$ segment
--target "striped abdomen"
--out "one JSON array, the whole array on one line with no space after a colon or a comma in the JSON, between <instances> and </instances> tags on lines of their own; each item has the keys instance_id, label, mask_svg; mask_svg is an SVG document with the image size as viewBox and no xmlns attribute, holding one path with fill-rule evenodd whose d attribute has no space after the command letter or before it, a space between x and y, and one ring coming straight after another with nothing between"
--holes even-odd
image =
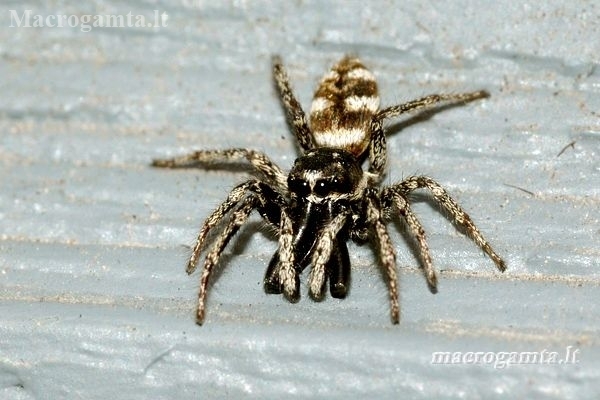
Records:
<instances>
[{"instance_id":1,"label":"striped abdomen","mask_svg":"<svg viewBox=\"0 0 600 400\"><path fill-rule=\"evenodd\" d=\"M310 115L310 125L314 140L318 147L327 147L344 149L358 158L363 154L368 147L371 139L370 135L371 131L370 124L379 107L379 99L375 77L357 58L345 57L322 79L314 95Z\"/></svg>"}]
</instances>

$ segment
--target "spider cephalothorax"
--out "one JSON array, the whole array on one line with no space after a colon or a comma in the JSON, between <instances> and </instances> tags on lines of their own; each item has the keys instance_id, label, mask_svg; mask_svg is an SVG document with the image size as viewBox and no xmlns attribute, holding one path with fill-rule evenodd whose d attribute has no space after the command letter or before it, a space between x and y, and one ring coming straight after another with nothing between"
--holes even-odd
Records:
<instances>
[{"instance_id":1,"label":"spider cephalothorax","mask_svg":"<svg viewBox=\"0 0 600 400\"><path fill-rule=\"evenodd\" d=\"M353 155L341 149L317 148L308 152L296 160L288 176L289 204L289 216L292 222L294 269L300 273L311 261L311 256L319 246L319 234L323 228L330 225L336 216L349 214L359 208L366 185L363 172ZM350 272L350 263L345 241L348 236L347 227L343 225L328 249L332 254L325 268L329 275L332 296L340 298L347 294ZM269 265L265 279L265 288L268 293L281 293L282 287L278 271L279 257L277 252ZM294 277L293 292L285 291L286 296L292 301L299 299L299 281L297 273ZM316 299L322 296L322 287L311 286L311 293ZM322 285L322 281L316 285Z\"/></svg>"},{"instance_id":2,"label":"spider cephalothorax","mask_svg":"<svg viewBox=\"0 0 600 400\"><path fill-rule=\"evenodd\" d=\"M428 189L438 204L495 263L500 272L505 270L505 263L492 249L469 217L439 184L427 176L411 176L392 186L379 187L387 159L383 120L442 102L465 102L489 96L485 91L446 95L433 95L380 110L376 80L356 57L345 57L323 78L314 96L310 114L310 125L289 84L288 78L279 58L274 57L274 77L291 125L303 154L297 159L287 175L263 153L247 149L203 150L179 158L154 160L153 166L171 168L246 158L263 179L250 179L236 186L225 200L204 222L188 263L187 272L193 273L209 232L218 225L224 225L207 254L201 279L196 322L203 323L209 278L214 267L228 242L245 222L255 208L267 223L276 229L278 234L278 249L269 263L264 280L265 291L269 293L283 293L288 300L295 302L300 298L300 273L310 264L309 291L314 299L321 299L328 279L332 297L342 298L346 296L350 281L350 261L346 242L351 239L361 242L372 237L388 279L392 323L398 323L400 314L397 287L395 252L387 231L385 215L397 214L415 237L428 285L435 290L437 282L423 228L409 205L409 194L418 189ZM364 158L368 158L369 168L363 172L361 165Z\"/></svg>"}]
</instances>

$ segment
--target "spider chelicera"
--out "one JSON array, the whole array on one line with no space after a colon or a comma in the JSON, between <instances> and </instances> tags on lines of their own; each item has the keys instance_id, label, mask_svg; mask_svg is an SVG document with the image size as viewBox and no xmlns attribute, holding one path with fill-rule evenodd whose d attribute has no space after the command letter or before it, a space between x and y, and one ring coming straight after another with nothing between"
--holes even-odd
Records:
<instances>
[{"instance_id":1,"label":"spider chelicera","mask_svg":"<svg viewBox=\"0 0 600 400\"><path fill-rule=\"evenodd\" d=\"M279 57L273 59L274 78L290 124L302 153L287 174L262 152L241 148L221 150L203 150L175 158L153 160L154 167L175 168L229 161L247 160L260 177L247 180L233 188L226 199L207 218L201 228L186 269L188 275L194 271L210 231L214 228L218 229L213 246L207 253L201 278L196 318L200 325L204 320L207 291L211 273L229 241L247 220L252 211L256 209L269 226L275 227L278 234L278 248L268 266L264 280L264 288L267 293L283 294L291 303L300 299L300 273L310 264L309 293L315 299L323 298L328 279L330 294L336 298L343 298L348 294L350 279L350 261L346 243L350 238L360 243L372 238L388 279L392 323L398 324L400 317L397 283L395 252L386 227L386 216L397 214L415 237L428 286L435 292L437 281L423 227L410 207L409 194L418 189L426 189L449 216L494 262L500 271L505 271L505 263L494 251L467 214L439 183L426 176L411 176L391 186L380 186L387 158L383 121L389 118L444 102L467 102L489 96L485 91L456 94L434 94L402 104L380 109L376 79L357 58L346 56L324 76L315 93L308 121L290 86L287 74ZM361 164L368 157L368 171L363 171Z\"/></svg>"}]
</instances>

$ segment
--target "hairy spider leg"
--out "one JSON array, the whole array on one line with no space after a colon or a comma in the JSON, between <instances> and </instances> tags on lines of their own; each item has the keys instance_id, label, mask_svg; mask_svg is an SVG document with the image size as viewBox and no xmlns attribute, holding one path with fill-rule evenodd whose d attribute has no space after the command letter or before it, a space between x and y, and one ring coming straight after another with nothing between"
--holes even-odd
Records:
<instances>
[{"instance_id":1,"label":"hairy spider leg","mask_svg":"<svg viewBox=\"0 0 600 400\"><path fill-rule=\"evenodd\" d=\"M278 226L285 206L285 201L281 195L268 185L260 181L250 180L235 187L226 200L206 219L189 262L187 270L190 274L195 268L195 264L202 249L202 245L210 229L216 225L228 215L229 210L240 204L230 215L227 224L215 240L215 244L207 254L201 278L197 312L197 323L202 324L204 318L206 297L209 279L213 268L217 263L226 245L233 236L246 221L250 213L256 208L263 219L273 226Z\"/></svg>"},{"instance_id":2,"label":"hairy spider leg","mask_svg":"<svg viewBox=\"0 0 600 400\"><path fill-rule=\"evenodd\" d=\"M506 268L505 262L502 259L494 250L475 225L470 217L439 183L432 179L426 176L413 176L406 179L401 182L386 189L393 192L398 192L405 196L407 196L415 190L423 188L429 190L438 204L450 215L454 223L459 227L465 230L467 236L473 240L475 244L485 252L494 262L499 271L504 272Z\"/></svg>"},{"instance_id":3,"label":"hairy spider leg","mask_svg":"<svg viewBox=\"0 0 600 400\"><path fill-rule=\"evenodd\" d=\"M437 278L435 270L433 266L427 241L425 231L417 217L411 209L407 196L400 192L389 188L384 188L380 195L381 200L384 209L391 212L393 207L406 223L410 231L416 240L420 251L420 256L427 281L431 289L435 291L437 287Z\"/></svg>"},{"instance_id":4,"label":"hairy spider leg","mask_svg":"<svg viewBox=\"0 0 600 400\"><path fill-rule=\"evenodd\" d=\"M215 242L211 250L207 253L200 281L200 287L198 296L198 300L196 320L199 325L203 323L205 315L205 305L208 289L209 280L213 269L218 262L221 255L225 247L233 236L237 233L239 229L246 221L249 215L259 202L256 196L248 196L243 200L241 205L233 212L226 226Z\"/></svg>"},{"instance_id":5,"label":"hairy spider leg","mask_svg":"<svg viewBox=\"0 0 600 400\"><path fill-rule=\"evenodd\" d=\"M393 324L398 324L400 320L400 311L398 289L398 279L396 269L396 254L384 221L381 209L377 195L370 192L367 196L366 211L368 224L373 228L378 246L380 260L382 263L388 279L388 288L389 292L391 320Z\"/></svg>"},{"instance_id":6,"label":"hairy spider leg","mask_svg":"<svg viewBox=\"0 0 600 400\"><path fill-rule=\"evenodd\" d=\"M369 172L375 177L376 181L380 181L382 177L387 161L386 140L383 125L384 120L398 116L405 113L427 108L442 102L467 102L483 98L489 97L489 93L485 91L477 91L468 93L454 94L433 94L422 98L397 105L387 107L377 112L373 118L371 125L372 137L369 152Z\"/></svg>"},{"instance_id":7,"label":"hairy spider leg","mask_svg":"<svg viewBox=\"0 0 600 400\"><path fill-rule=\"evenodd\" d=\"M245 158L255 170L260 173L272 183L276 184L283 193L287 193L287 176L277 164L270 160L268 156L261 152L249 149L239 148L231 148L233 149L215 150L201 150L185 155L173 158L161 159L154 159L151 165L155 167L166 168L188 168L200 164L212 165L223 162L231 163Z\"/></svg>"},{"instance_id":8,"label":"hairy spider leg","mask_svg":"<svg viewBox=\"0 0 600 400\"><path fill-rule=\"evenodd\" d=\"M308 126L306 115L296 98L289 82L289 78L285 69L279 56L273 56L273 76L280 95L280 98L284 106L289 123L297 140L299 146L302 151L306 151L314 148L314 143L312 134Z\"/></svg>"},{"instance_id":9,"label":"hairy spider leg","mask_svg":"<svg viewBox=\"0 0 600 400\"><path fill-rule=\"evenodd\" d=\"M323 298L326 278L328 271L326 267L333 267L336 269L344 269L347 265L334 265L338 261L347 262L341 258L340 254L336 254L335 246L340 242L335 238L346 224L348 215L344 213L340 213L331 220L321 231L315 244L311 259L311 273L309 279L309 293L315 299L319 300ZM332 254L336 256L332 258ZM347 263L349 266L349 258Z\"/></svg>"}]
</instances>

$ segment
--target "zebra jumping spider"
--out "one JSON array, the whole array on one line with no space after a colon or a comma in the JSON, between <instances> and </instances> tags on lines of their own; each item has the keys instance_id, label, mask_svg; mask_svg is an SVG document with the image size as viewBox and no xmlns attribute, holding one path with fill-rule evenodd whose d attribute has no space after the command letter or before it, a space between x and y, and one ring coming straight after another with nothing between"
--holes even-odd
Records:
<instances>
[{"instance_id":1,"label":"zebra jumping spider","mask_svg":"<svg viewBox=\"0 0 600 400\"><path fill-rule=\"evenodd\" d=\"M223 223L212 247L207 253L201 277L196 319L198 324L203 324L208 286L211 274L227 244L255 209L278 233L278 248L267 268L263 286L267 293L282 294L292 303L300 299L300 273L310 264L309 293L315 299L323 299L327 279L331 296L342 299L348 294L350 279L350 260L346 243L350 238L360 243L373 238L388 281L392 323L397 324L400 318L397 283L395 251L386 227L386 216L395 214L402 218L415 239L428 285L435 292L437 281L423 227L410 207L409 194L420 188L431 192L433 198L452 219L494 262L500 271L505 271L505 263L494 251L467 214L439 183L426 176L411 176L396 184L380 187L387 158L383 121L411 111L423 109L442 102L466 102L490 96L484 91L456 94L434 94L409 102L380 109L378 91L374 75L355 57L345 57L323 77L315 93L310 113L310 124L292 90L280 57L273 58L274 78L290 124L302 153L287 174L263 153L249 149L203 150L175 158L153 160L152 167L175 168L246 160L262 178L248 180L234 187L225 200L207 218L201 228L186 269L188 275L194 271L210 231ZM363 171L361 164L368 157L368 171Z\"/></svg>"}]
</instances>

